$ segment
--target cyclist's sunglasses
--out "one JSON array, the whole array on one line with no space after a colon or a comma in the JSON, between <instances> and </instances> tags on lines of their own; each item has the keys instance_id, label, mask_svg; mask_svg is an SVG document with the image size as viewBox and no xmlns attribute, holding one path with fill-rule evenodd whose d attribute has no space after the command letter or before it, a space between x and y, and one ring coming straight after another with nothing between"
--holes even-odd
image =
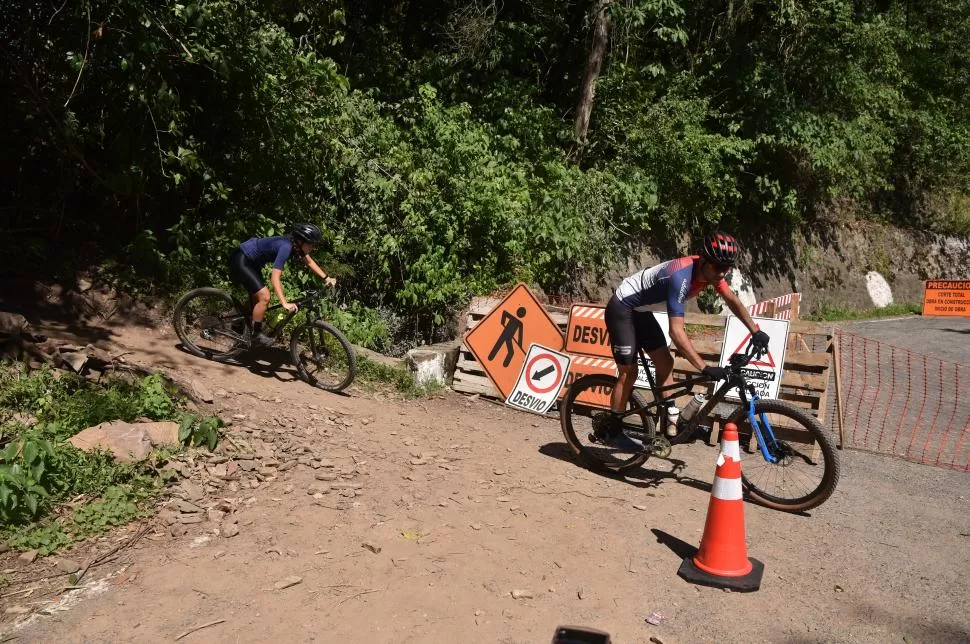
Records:
<instances>
[{"instance_id":1,"label":"cyclist's sunglasses","mask_svg":"<svg viewBox=\"0 0 970 644\"><path fill-rule=\"evenodd\" d=\"M726 273L732 270L733 266L712 262L712 266L714 267L717 272L721 272Z\"/></svg>"}]
</instances>

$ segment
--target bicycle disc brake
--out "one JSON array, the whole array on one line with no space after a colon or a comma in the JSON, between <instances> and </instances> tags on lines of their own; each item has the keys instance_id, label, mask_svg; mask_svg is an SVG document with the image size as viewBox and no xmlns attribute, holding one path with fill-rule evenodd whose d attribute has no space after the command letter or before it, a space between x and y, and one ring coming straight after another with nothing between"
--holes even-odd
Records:
<instances>
[{"instance_id":1,"label":"bicycle disc brake","mask_svg":"<svg viewBox=\"0 0 970 644\"><path fill-rule=\"evenodd\" d=\"M670 441L666 438L662 436L655 436L650 442L650 446L649 450L650 454L662 458L666 458L670 455L672 448Z\"/></svg>"}]
</instances>

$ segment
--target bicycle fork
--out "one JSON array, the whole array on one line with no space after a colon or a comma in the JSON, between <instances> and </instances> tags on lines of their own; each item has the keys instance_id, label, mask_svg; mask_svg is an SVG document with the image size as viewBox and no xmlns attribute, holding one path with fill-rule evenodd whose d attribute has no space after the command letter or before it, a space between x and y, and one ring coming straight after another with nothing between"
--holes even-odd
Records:
<instances>
[{"instance_id":1,"label":"bicycle fork","mask_svg":"<svg viewBox=\"0 0 970 644\"><path fill-rule=\"evenodd\" d=\"M759 449L767 462L774 464L778 463L780 459L777 448L777 440L770 422L766 413L756 414L754 410L755 402L760 399L752 387L750 390L751 397L747 400L747 417L752 428L757 437Z\"/></svg>"}]
</instances>

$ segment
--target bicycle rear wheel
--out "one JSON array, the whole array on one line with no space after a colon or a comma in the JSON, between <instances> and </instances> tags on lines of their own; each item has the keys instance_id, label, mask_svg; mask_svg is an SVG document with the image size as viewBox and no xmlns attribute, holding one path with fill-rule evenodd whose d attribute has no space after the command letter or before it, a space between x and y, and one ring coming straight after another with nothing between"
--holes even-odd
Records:
<instances>
[{"instance_id":1,"label":"bicycle rear wheel","mask_svg":"<svg viewBox=\"0 0 970 644\"><path fill-rule=\"evenodd\" d=\"M829 433L813 415L784 401L763 399L754 402L755 417L765 414L771 424L776 440L776 447L770 450L779 460L775 463L769 462L762 453L745 408L740 408L727 420L737 425L740 437L743 484L751 499L769 508L787 511L803 511L819 506L833 494L840 477L840 459L833 439Z\"/></svg>"},{"instance_id":2,"label":"bicycle rear wheel","mask_svg":"<svg viewBox=\"0 0 970 644\"><path fill-rule=\"evenodd\" d=\"M617 380L615 376L592 374L579 379L570 386L560 406L560 415L562 431L570 448L585 464L593 469L620 473L642 465L648 459L648 454L643 452L632 453L618 451L605 442L604 426L609 414L606 406ZM629 405L630 410L636 407L641 409L640 413L631 414L624 419L623 431L628 436L641 444L649 446L656 435L654 419L642 409L646 403L640 394L634 390Z\"/></svg>"},{"instance_id":3,"label":"bicycle rear wheel","mask_svg":"<svg viewBox=\"0 0 970 644\"><path fill-rule=\"evenodd\" d=\"M321 389L334 392L343 390L353 381L356 371L356 354L350 342L335 328L320 320L315 320L300 326L293 332L290 345L291 355L301 377L308 383Z\"/></svg>"},{"instance_id":4,"label":"bicycle rear wheel","mask_svg":"<svg viewBox=\"0 0 970 644\"><path fill-rule=\"evenodd\" d=\"M249 326L249 317L241 311L233 298L227 293L219 289L207 287L192 290L185 294L176 305L173 314L173 325L180 340L187 350L197 356L219 361L234 357L246 348L246 336Z\"/></svg>"}]
</instances>

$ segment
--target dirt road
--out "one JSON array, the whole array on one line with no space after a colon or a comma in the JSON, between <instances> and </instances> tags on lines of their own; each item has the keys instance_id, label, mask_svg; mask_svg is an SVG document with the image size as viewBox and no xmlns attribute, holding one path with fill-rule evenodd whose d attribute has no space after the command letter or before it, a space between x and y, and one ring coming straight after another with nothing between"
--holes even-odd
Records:
<instances>
[{"instance_id":1,"label":"dirt road","mask_svg":"<svg viewBox=\"0 0 970 644\"><path fill-rule=\"evenodd\" d=\"M674 449L673 461L649 461L650 469L624 481L608 479L578 467L568 455L556 422L451 393L436 399L406 402L359 391L348 397L325 394L298 382L285 364L250 370L205 362L180 352L168 330L129 326L114 328L106 342L141 359L204 381L217 395L213 408L226 417L246 415L228 430L242 439L259 434L268 448L304 448L333 468L299 465L254 488L210 490L210 501L227 498L237 509L239 536L215 536L213 523L189 524L187 534L175 538L162 521L144 538L88 580L103 586L68 608L15 629L9 615L0 630L28 641L169 642L194 627L224 620L184 637L180 642L548 642L557 624L586 624L611 632L615 642L703 642L966 642L970 637L970 476L863 453L845 452L843 481L832 499L809 515L789 515L745 504L750 555L766 563L761 591L742 595L687 584L675 575L684 552L697 545L703 526L716 453L701 443ZM661 626L650 626L643 618L656 610L667 618ZM293 575L301 581L281 590L274 585ZM320 494L325 469L337 474Z\"/></svg>"}]
</instances>

